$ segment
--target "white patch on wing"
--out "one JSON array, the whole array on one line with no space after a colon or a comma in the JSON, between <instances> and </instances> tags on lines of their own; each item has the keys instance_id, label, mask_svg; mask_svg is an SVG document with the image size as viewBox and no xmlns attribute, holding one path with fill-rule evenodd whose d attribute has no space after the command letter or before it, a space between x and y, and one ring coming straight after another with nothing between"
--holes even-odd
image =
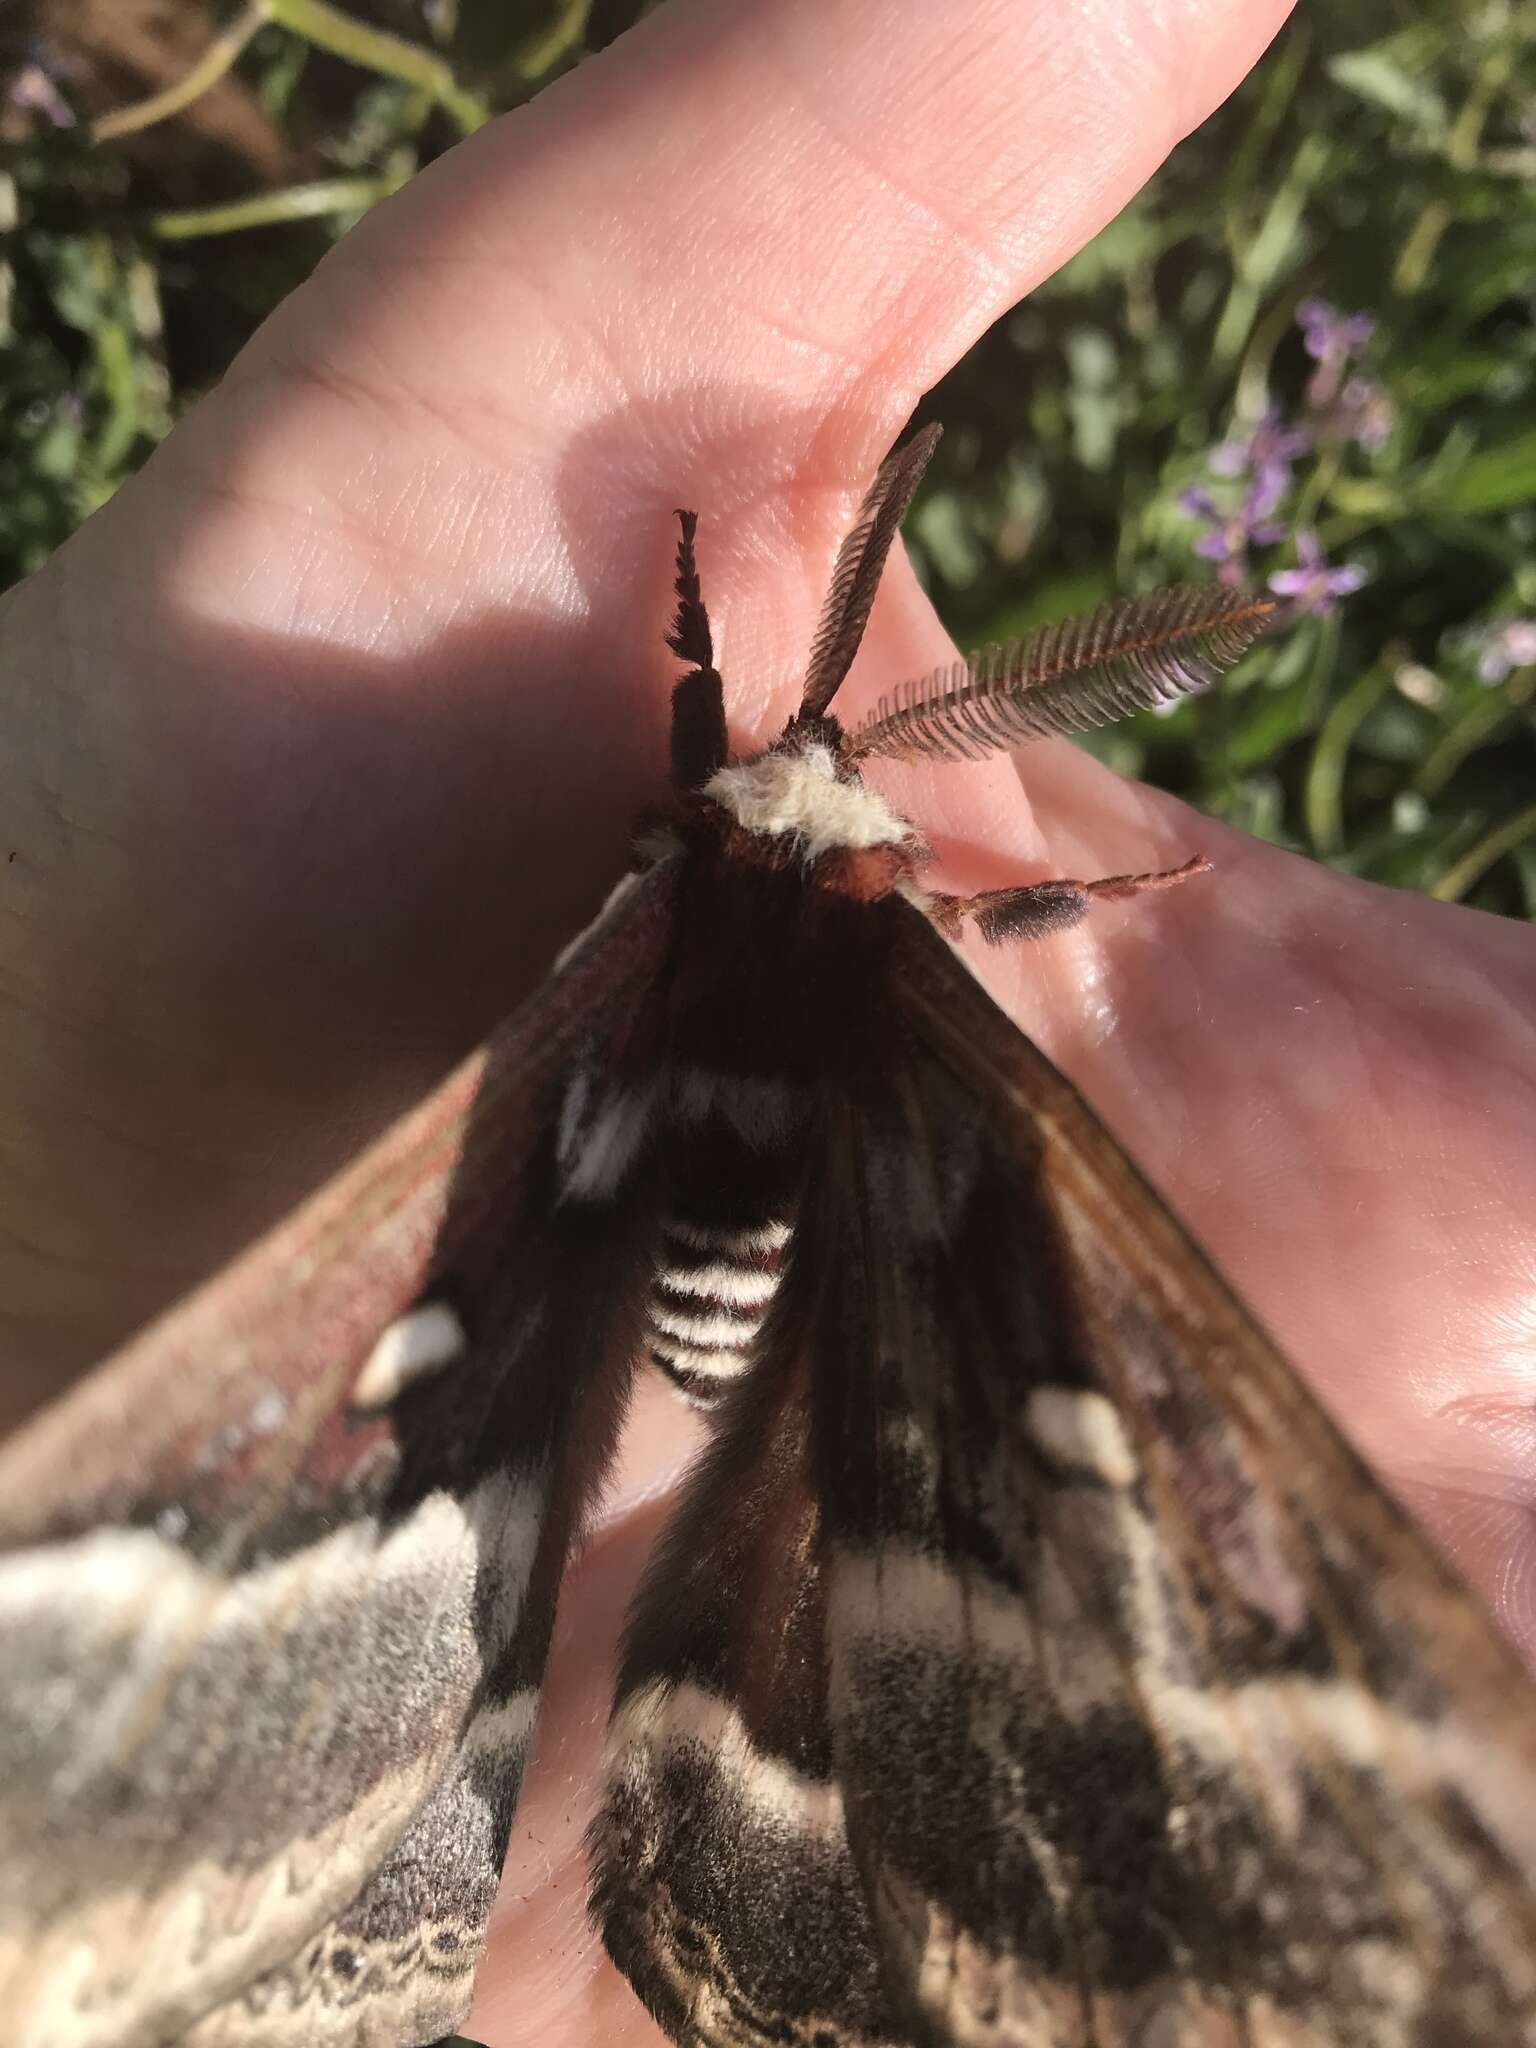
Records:
<instances>
[{"instance_id":1,"label":"white patch on wing","mask_svg":"<svg viewBox=\"0 0 1536 2048\"><path fill-rule=\"evenodd\" d=\"M1088 1472L1111 1487L1126 1488L1136 1482L1138 1463L1120 1416L1111 1402L1097 1391L1050 1385L1034 1388L1027 1400L1024 1423L1037 1444L1058 1466Z\"/></svg>"},{"instance_id":2,"label":"white patch on wing","mask_svg":"<svg viewBox=\"0 0 1536 2048\"><path fill-rule=\"evenodd\" d=\"M406 1387L459 1357L466 1348L466 1334L458 1315L446 1301L425 1301L387 1327L373 1348L358 1377L351 1398L353 1407L370 1410L388 1407Z\"/></svg>"},{"instance_id":3,"label":"white patch on wing","mask_svg":"<svg viewBox=\"0 0 1536 2048\"><path fill-rule=\"evenodd\" d=\"M692 1683L671 1684L655 1679L628 1697L615 1711L607 1742L608 1773L618 1780L651 1770L672 1747L701 1751L755 1816L809 1835L842 1838L845 1829L842 1793L835 1784L812 1779L758 1749L733 1703Z\"/></svg>"},{"instance_id":4,"label":"white patch on wing","mask_svg":"<svg viewBox=\"0 0 1536 2048\"><path fill-rule=\"evenodd\" d=\"M677 831L671 825L662 823L638 834L634 842L634 849L648 867L656 866L682 852L683 842Z\"/></svg>"},{"instance_id":5,"label":"white patch on wing","mask_svg":"<svg viewBox=\"0 0 1536 2048\"><path fill-rule=\"evenodd\" d=\"M287 1411L285 1400L275 1389L269 1388L258 1395L246 1414L220 1426L199 1446L194 1459L194 1469L200 1471L218 1470L246 1450L252 1441L271 1436L282 1427Z\"/></svg>"},{"instance_id":6,"label":"white patch on wing","mask_svg":"<svg viewBox=\"0 0 1536 2048\"><path fill-rule=\"evenodd\" d=\"M255 1402L246 1419L246 1426L251 1435L261 1437L273 1435L284 1425L288 1411L286 1400L274 1389L268 1389Z\"/></svg>"},{"instance_id":7,"label":"white patch on wing","mask_svg":"<svg viewBox=\"0 0 1536 2048\"><path fill-rule=\"evenodd\" d=\"M497 1757L509 1752L521 1755L530 1739L539 1704L539 1692L532 1687L518 1692L507 1699L482 1707L471 1722L465 1736L465 1751Z\"/></svg>"},{"instance_id":8,"label":"white patch on wing","mask_svg":"<svg viewBox=\"0 0 1536 2048\"><path fill-rule=\"evenodd\" d=\"M628 871L616 883L596 915L557 955L551 969L552 976L559 974L600 930L611 920L642 879L642 874Z\"/></svg>"},{"instance_id":9,"label":"white patch on wing","mask_svg":"<svg viewBox=\"0 0 1536 2048\"><path fill-rule=\"evenodd\" d=\"M776 749L719 770L705 786L703 794L720 805L747 831L765 837L796 836L803 844L802 858L809 863L828 851L900 844L911 836L910 828L878 793L860 780L839 781L831 749L817 744L802 750Z\"/></svg>"},{"instance_id":10,"label":"white patch on wing","mask_svg":"<svg viewBox=\"0 0 1536 2048\"><path fill-rule=\"evenodd\" d=\"M657 1083L637 1081L631 1089L611 1085L602 1096L594 1099L591 1070L579 1063L570 1079L561 1106L555 1147L562 1178L560 1199L605 1201L617 1191L647 1140L657 1099Z\"/></svg>"}]
</instances>

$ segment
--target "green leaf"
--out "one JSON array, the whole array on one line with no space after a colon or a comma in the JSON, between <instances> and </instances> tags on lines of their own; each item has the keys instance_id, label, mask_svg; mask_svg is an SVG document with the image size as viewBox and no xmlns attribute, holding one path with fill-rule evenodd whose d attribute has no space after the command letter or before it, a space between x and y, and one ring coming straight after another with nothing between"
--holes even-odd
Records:
<instances>
[{"instance_id":1,"label":"green leaf","mask_svg":"<svg viewBox=\"0 0 1536 2048\"><path fill-rule=\"evenodd\" d=\"M1536 498L1536 427L1468 460L1445 485L1443 503L1452 510L1463 513L1485 512L1532 503Z\"/></svg>"},{"instance_id":2,"label":"green leaf","mask_svg":"<svg viewBox=\"0 0 1536 2048\"><path fill-rule=\"evenodd\" d=\"M1425 135L1439 136L1447 126L1447 109L1439 93L1423 78L1413 76L1378 47L1339 54L1330 60L1327 67L1330 76L1345 89L1404 120Z\"/></svg>"}]
</instances>

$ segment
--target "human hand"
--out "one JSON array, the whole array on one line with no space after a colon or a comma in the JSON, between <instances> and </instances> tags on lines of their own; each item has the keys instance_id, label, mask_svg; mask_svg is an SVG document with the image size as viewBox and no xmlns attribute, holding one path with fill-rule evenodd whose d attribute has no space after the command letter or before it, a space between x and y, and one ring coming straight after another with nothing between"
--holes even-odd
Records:
<instances>
[{"instance_id":1,"label":"human hand","mask_svg":"<svg viewBox=\"0 0 1536 2048\"><path fill-rule=\"evenodd\" d=\"M738 738L766 737L791 696L839 529L915 399L992 319L1075 249L1241 75L1285 13L1282 0L1089 0L1071 10L907 0L779 0L750 10L677 5L424 176L352 234L133 484L5 608L8 821L0 1088L13 1138L0 1198L0 1288L19 1395L80 1366L255 1235L441 1073L538 975L619 866L631 808L658 787L670 660L661 646L677 503L701 510L700 553ZM1238 837L1056 745L976 768L882 772L882 784L940 847L950 887L1158 866L1204 851L1217 875L986 964L994 990L1091 1095L1376 1463L1410 1494L1527 1645L1534 1631L1529 1517L1536 1110L1529 1105L1536 962L1523 929L1357 884ZM606 1701L606 1633L660 1506L646 1490L685 1454L692 1426L653 1388L610 1521L568 1586L533 1774L472 2032L495 2043L649 2039L650 2029L585 1932L578 1838ZM898 559L845 701L942 660L948 644Z\"/></svg>"}]
</instances>

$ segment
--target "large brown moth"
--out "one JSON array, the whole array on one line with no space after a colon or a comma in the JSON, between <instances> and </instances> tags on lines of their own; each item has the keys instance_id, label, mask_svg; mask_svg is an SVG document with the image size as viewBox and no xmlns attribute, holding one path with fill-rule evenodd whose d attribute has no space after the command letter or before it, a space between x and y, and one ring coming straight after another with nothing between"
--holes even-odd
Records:
<instances>
[{"instance_id":1,"label":"large brown moth","mask_svg":"<svg viewBox=\"0 0 1536 2048\"><path fill-rule=\"evenodd\" d=\"M710 1413L710 1438L632 1615L613 1711L608 1781L591 1833L594 1913L610 1952L675 2041L732 2048L1445 2048L1536 2043L1536 1711L1513 1654L1330 1425L1258 1328L1067 1083L994 1006L945 940L971 918L994 941L1050 935L1091 908L1198 870L937 896L922 887L920 841L860 773L880 753L966 755L1084 726L1210 681L1266 623L1267 605L1226 589L1134 599L916 683L849 730L831 712L934 435L920 434L885 464L838 558L798 713L766 752L733 758L686 514L679 558L671 802L646 823L632 872L533 999L441 1089L253 1253L143 1335L7 1448L0 1466L0 2011L7 2048L418 2048L466 2011L534 1717L559 1578L612 1448L642 1351Z\"/></svg>"}]
</instances>

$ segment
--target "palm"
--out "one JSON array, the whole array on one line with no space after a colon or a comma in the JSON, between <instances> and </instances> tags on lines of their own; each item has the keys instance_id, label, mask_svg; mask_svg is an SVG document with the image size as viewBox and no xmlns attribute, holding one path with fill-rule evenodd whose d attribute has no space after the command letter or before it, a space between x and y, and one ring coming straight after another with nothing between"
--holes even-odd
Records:
<instances>
[{"instance_id":1,"label":"palm","mask_svg":"<svg viewBox=\"0 0 1536 2048\"><path fill-rule=\"evenodd\" d=\"M629 811L656 786L668 660L661 647L674 504L694 503L738 736L764 735L789 695L841 520L913 402L976 334L1125 201L1174 138L1232 86L1285 13L1284 0L1103 0L1076 8L778 0L753 10L674 7L522 116L496 127L370 219L262 335L141 479L7 606L11 891L0 1072L18 1167L0 1190L0 1295L34 1398L250 1238L425 1086L528 985L619 864ZM1533 1629L1526 1495L1536 1141L1530 1091L1536 960L1520 930L1354 884L1243 841L1055 746L1010 764L888 780L964 886L1054 870L1091 875L1210 853L1219 872L1172 897L1100 911L1088 931L991 961L997 992L1087 1089L1379 1464L1408 1489L1524 1641ZM655 1505L617 1512L569 1588L540 1746L477 2024L494 2041L646 2037L629 1995L595 1964L581 1916L580 1804L599 1740L607 1644ZM943 657L943 633L896 563L848 696ZM678 1462L688 1427L667 1404L629 1473Z\"/></svg>"}]
</instances>

